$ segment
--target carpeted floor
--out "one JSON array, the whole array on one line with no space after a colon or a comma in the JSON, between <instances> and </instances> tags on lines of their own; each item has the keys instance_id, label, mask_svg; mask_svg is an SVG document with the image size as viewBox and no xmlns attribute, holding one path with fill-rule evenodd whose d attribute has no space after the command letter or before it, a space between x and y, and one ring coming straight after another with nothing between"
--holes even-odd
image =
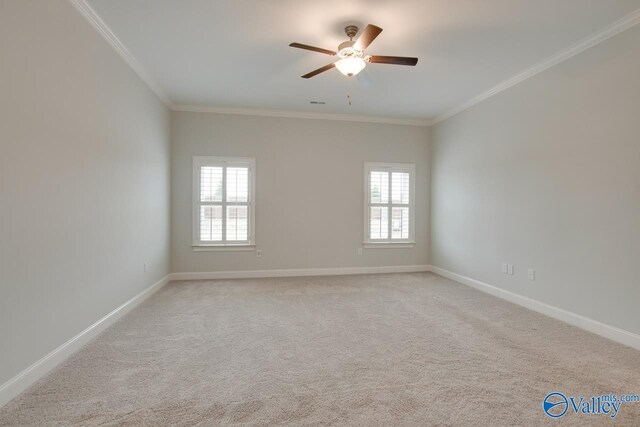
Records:
<instances>
[{"instance_id":1,"label":"carpeted floor","mask_svg":"<svg viewBox=\"0 0 640 427\"><path fill-rule=\"evenodd\" d=\"M430 273L329 277L175 282L168 285L0 411L0 425L276 425L450 425L454 426L523 425L640 425L640 403L623 403L614 421L606 415L580 415L570 412L556 421L544 415L541 400L553 390L584 397L609 393L640 394L640 353Z\"/></svg>"}]
</instances>

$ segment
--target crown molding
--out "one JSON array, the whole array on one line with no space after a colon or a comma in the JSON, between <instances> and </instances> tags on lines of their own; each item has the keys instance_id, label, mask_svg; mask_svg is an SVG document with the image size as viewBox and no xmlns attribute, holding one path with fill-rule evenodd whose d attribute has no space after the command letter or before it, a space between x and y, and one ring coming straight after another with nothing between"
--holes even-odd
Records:
<instances>
[{"instance_id":1,"label":"crown molding","mask_svg":"<svg viewBox=\"0 0 640 427\"><path fill-rule=\"evenodd\" d=\"M476 105L489 98L526 80L640 23L640 8L633 12L577 43L540 62L490 89L472 98L460 105L438 116L434 119L408 119L311 112L227 107L217 107L201 105L174 104L158 84L108 27L86 0L68 0L105 39L164 103L169 108L174 111L211 113L290 118L327 120L421 126L431 126L444 121Z\"/></svg>"},{"instance_id":2,"label":"crown molding","mask_svg":"<svg viewBox=\"0 0 640 427\"><path fill-rule=\"evenodd\" d=\"M505 90L550 68L634 26L640 23L640 9L638 9L619 20L605 27L579 42L563 50L527 69L498 85L437 117L429 123L434 125L454 116Z\"/></svg>"},{"instance_id":3,"label":"crown molding","mask_svg":"<svg viewBox=\"0 0 640 427\"><path fill-rule=\"evenodd\" d=\"M171 108L172 104L171 100L159 85L136 59L99 16L92 7L88 4L86 0L68 0L84 17L104 38L125 61L149 87L163 102L167 107Z\"/></svg>"},{"instance_id":4,"label":"crown molding","mask_svg":"<svg viewBox=\"0 0 640 427\"><path fill-rule=\"evenodd\" d=\"M427 120L390 118L371 116L363 116L344 114L339 114L312 112L293 111L264 109L241 108L227 107L212 107L200 105L174 104L171 109L178 112L191 112L242 115L271 117L325 120L373 123L390 124L410 126L429 126L430 122Z\"/></svg>"}]
</instances>

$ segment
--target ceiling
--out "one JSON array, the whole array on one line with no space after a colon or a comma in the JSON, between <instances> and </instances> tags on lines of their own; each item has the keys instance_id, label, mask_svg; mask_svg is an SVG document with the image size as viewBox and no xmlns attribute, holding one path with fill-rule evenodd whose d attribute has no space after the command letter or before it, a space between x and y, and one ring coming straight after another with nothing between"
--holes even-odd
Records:
<instances>
[{"instance_id":1,"label":"ceiling","mask_svg":"<svg viewBox=\"0 0 640 427\"><path fill-rule=\"evenodd\" d=\"M317 0L238 0L86 0L91 7L174 104L196 106L313 112L418 120L432 120L587 37L640 8L640 0ZM374 83L366 87L333 69L308 80L302 79L301 75L332 62L334 58L321 54L287 47L293 41L335 50L344 39L344 25L352 22L377 25L385 29L367 50L368 54L420 57L416 67L369 64L366 69ZM312 105L309 101L325 101L326 105ZM347 94L352 94L352 106L348 105Z\"/></svg>"}]
</instances>

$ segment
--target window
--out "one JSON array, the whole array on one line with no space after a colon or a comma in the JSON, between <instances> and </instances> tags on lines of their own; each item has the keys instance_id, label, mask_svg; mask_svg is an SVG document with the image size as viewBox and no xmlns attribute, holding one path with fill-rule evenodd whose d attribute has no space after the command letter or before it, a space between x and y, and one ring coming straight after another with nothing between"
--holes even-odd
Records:
<instances>
[{"instance_id":1,"label":"window","mask_svg":"<svg viewBox=\"0 0 640 427\"><path fill-rule=\"evenodd\" d=\"M415 243L414 232L414 186L415 164L383 163L365 163L365 247L411 247Z\"/></svg>"},{"instance_id":2,"label":"window","mask_svg":"<svg viewBox=\"0 0 640 427\"><path fill-rule=\"evenodd\" d=\"M251 158L210 157L196 156L193 160L193 244L195 251L199 248L245 249L250 248L254 245L254 227L255 209L253 204L255 181L255 160Z\"/></svg>"}]
</instances>

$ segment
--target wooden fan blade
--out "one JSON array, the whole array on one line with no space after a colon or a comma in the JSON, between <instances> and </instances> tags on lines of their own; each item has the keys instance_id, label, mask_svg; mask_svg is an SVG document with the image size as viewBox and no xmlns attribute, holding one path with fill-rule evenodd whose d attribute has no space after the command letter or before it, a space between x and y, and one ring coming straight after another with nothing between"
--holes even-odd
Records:
<instances>
[{"instance_id":1,"label":"wooden fan blade","mask_svg":"<svg viewBox=\"0 0 640 427\"><path fill-rule=\"evenodd\" d=\"M289 46L291 47L303 49L321 53L326 54L332 56L336 55L336 52L334 51L329 50L312 46L298 43L291 43Z\"/></svg>"},{"instance_id":2,"label":"wooden fan blade","mask_svg":"<svg viewBox=\"0 0 640 427\"><path fill-rule=\"evenodd\" d=\"M302 76L300 77L307 79L312 77L316 75L331 69L335 67L335 63L332 63L325 66L315 70L309 73Z\"/></svg>"},{"instance_id":3,"label":"wooden fan blade","mask_svg":"<svg viewBox=\"0 0 640 427\"><path fill-rule=\"evenodd\" d=\"M374 63L392 64L397 65L415 66L418 62L418 58L407 57L385 56L369 56L369 62Z\"/></svg>"},{"instance_id":4,"label":"wooden fan blade","mask_svg":"<svg viewBox=\"0 0 640 427\"><path fill-rule=\"evenodd\" d=\"M364 30L352 47L359 50L364 51L374 40L383 30L379 27L369 24Z\"/></svg>"}]
</instances>

